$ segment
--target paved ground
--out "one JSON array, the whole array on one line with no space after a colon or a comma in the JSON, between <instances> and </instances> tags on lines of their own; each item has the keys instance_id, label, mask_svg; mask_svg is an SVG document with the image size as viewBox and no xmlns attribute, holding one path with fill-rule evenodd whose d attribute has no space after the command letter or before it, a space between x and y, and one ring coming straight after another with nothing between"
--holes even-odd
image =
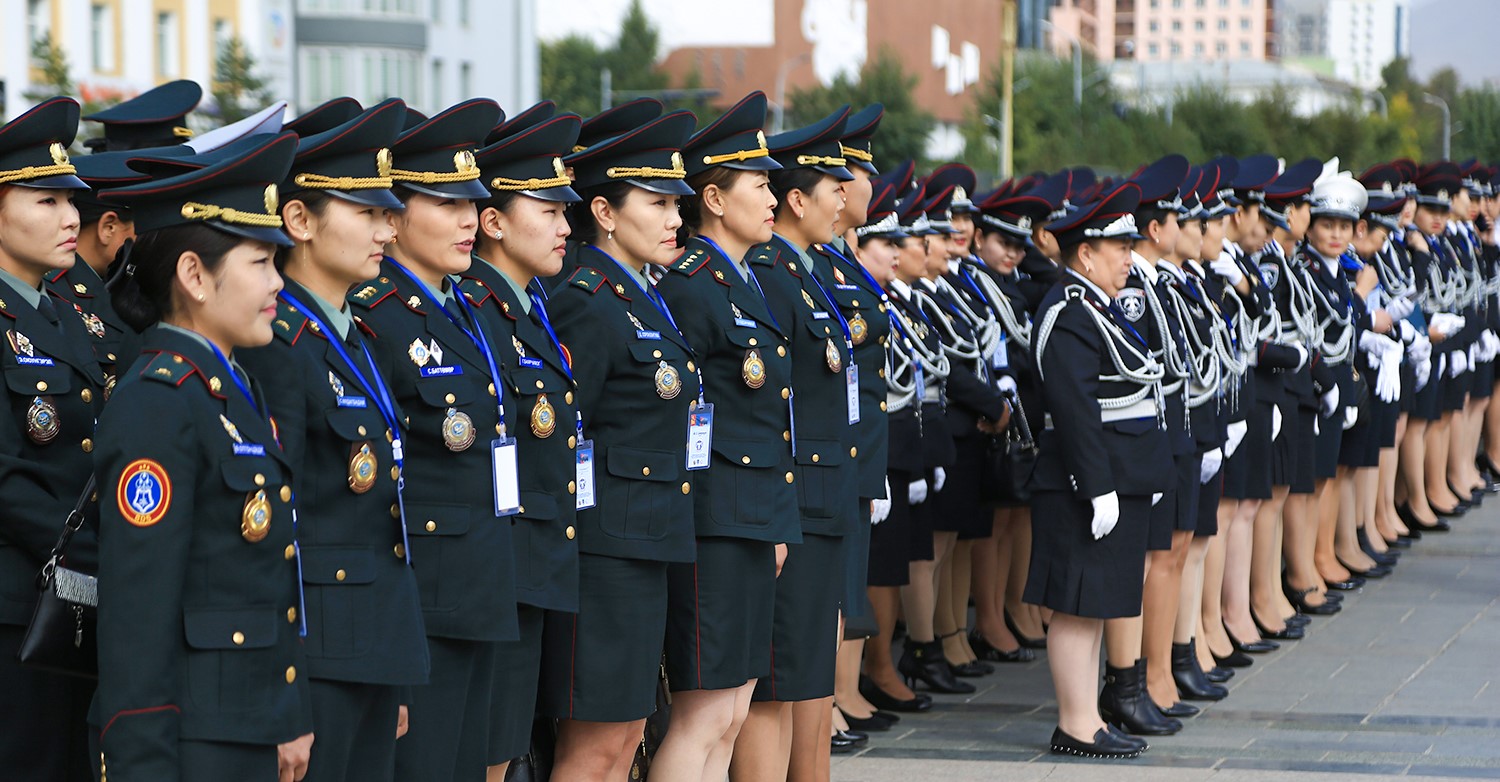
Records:
<instances>
[{"instance_id":1,"label":"paved ground","mask_svg":"<svg viewBox=\"0 0 1500 782\"><path fill-rule=\"evenodd\" d=\"M1314 620L1307 638L1264 656L1229 682L1231 697L1206 707L1178 736L1151 739L1152 748L1137 760L1118 762L1062 760L1045 752L1056 714L1044 655L1032 664L1009 666L979 682L980 690L972 696L936 696L939 704L927 715L907 715L890 733L876 734L862 753L834 758L834 782L1009 780L1196 781L1305 779L1314 771L1318 782L1379 777L1500 779L1500 495L1456 523L1453 533L1427 536L1404 555L1394 574L1348 596L1342 614Z\"/></svg>"}]
</instances>

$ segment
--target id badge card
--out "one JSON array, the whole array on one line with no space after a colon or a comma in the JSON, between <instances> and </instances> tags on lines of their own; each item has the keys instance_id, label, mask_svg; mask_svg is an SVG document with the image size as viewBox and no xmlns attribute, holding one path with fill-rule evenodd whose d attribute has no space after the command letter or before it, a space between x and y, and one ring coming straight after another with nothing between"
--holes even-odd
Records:
<instances>
[{"instance_id":1,"label":"id badge card","mask_svg":"<svg viewBox=\"0 0 1500 782\"><path fill-rule=\"evenodd\" d=\"M594 445L592 440L580 440L575 450L575 464L576 510L582 510L594 507L595 503L594 458Z\"/></svg>"},{"instance_id":2,"label":"id badge card","mask_svg":"<svg viewBox=\"0 0 1500 782\"><path fill-rule=\"evenodd\" d=\"M689 427L686 469L691 471L706 469L710 466L713 419L713 403L704 403L695 406L689 413Z\"/></svg>"},{"instance_id":3,"label":"id badge card","mask_svg":"<svg viewBox=\"0 0 1500 782\"><path fill-rule=\"evenodd\" d=\"M992 357L991 368L998 370L1004 370L1009 368L1008 353L1007 345L1008 339L1002 334L1000 341L996 348Z\"/></svg>"},{"instance_id":4,"label":"id badge card","mask_svg":"<svg viewBox=\"0 0 1500 782\"><path fill-rule=\"evenodd\" d=\"M500 517L515 515L520 509L516 440L510 436L491 440L492 474L495 504L495 516Z\"/></svg>"},{"instance_id":5,"label":"id badge card","mask_svg":"<svg viewBox=\"0 0 1500 782\"><path fill-rule=\"evenodd\" d=\"M860 407L858 371L858 366L851 362L847 368L846 375L846 399L848 412L847 421L851 426L860 422Z\"/></svg>"}]
</instances>

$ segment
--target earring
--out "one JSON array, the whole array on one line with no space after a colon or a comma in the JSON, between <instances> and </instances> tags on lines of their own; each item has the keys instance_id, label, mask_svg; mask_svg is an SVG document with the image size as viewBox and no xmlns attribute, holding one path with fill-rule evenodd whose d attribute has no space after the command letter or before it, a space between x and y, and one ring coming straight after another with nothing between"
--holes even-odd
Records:
<instances>
[{"instance_id":1,"label":"earring","mask_svg":"<svg viewBox=\"0 0 1500 782\"><path fill-rule=\"evenodd\" d=\"M503 232L498 229L495 233L495 240L503 240Z\"/></svg>"},{"instance_id":2,"label":"earring","mask_svg":"<svg viewBox=\"0 0 1500 782\"><path fill-rule=\"evenodd\" d=\"M607 240L612 242L613 240L613 234L612 230L607 232Z\"/></svg>"},{"instance_id":3,"label":"earring","mask_svg":"<svg viewBox=\"0 0 1500 782\"><path fill-rule=\"evenodd\" d=\"M201 293L197 295L197 300L201 303L206 301L206 295Z\"/></svg>"},{"instance_id":4,"label":"earring","mask_svg":"<svg viewBox=\"0 0 1500 782\"><path fill-rule=\"evenodd\" d=\"M304 241L310 241L311 237L311 235L309 231L308 233L304 233Z\"/></svg>"}]
</instances>

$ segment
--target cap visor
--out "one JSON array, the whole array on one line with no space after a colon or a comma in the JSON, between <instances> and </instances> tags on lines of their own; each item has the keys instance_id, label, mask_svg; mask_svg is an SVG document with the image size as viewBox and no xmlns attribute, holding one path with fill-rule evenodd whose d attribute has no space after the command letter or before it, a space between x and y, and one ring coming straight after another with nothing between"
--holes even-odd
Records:
<instances>
[{"instance_id":1,"label":"cap visor","mask_svg":"<svg viewBox=\"0 0 1500 782\"><path fill-rule=\"evenodd\" d=\"M522 195L544 201L570 203L582 200L580 196L569 186L556 187L534 190L518 191Z\"/></svg>"},{"instance_id":2,"label":"cap visor","mask_svg":"<svg viewBox=\"0 0 1500 782\"><path fill-rule=\"evenodd\" d=\"M851 164L864 170L874 176L878 176L880 172L878 170L872 162L862 161L855 161Z\"/></svg>"},{"instance_id":3,"label":"cap visor","mask_svg":"<svg viewBox=\"0 0 1500 782\"><path fill-rule=\"evenodd\" d=\"M663 178L661 179L632 179L626 180L633 185L650 192L667 195L677 195L681 196L694 195L695 191L683 180Z\"/></svg>"},{"instance_id":4,"label":"cap visor","mask_svg":"<svg viewBox=\"0 0 1500 782\"><path fill-rule=\"evenodd\" d=\"M333 196L349 202L361 205L394 210L404 209L404 204L387 188L373 188L349 191L341 190L333 190L323 191ZM296 194L285 197L289 200L295 199Z\"/></svg>"},{"instance_id":5,"label":"cap visor","mask_svg":"<svg viewBox=\"0 0 1500 782\"><path fill-rule=\"evenodd\" d=\"M247 239L285 247L295 246L292 241L280 228L265 228L233 225L215 221L208 221L203 224L225 233Z\"/></svg>"},{"instance_id":6,"label":"cap visor","mask_svg":"<svg viewBox=\"0 0 1500 782\"><path fill-rule=\"evenodd\" d=\"M59 175L39 179L9 183L18 186L39 189L84 190L91 190L90 186L76 176L70 175Z\"/></svg>"},{"instance_id":7,"label":"cap visor","mask_svg":"<svg viewBox=\"0 0 1500 782\"><path fill-rule=\"evenodd\" d=\"M1285 219L1262 210L1262 217L1276 227L1286 230L1291 230L1288 223Z\"/></svg>"},{"instance_id":8,"label":"cap visor","mask_svg":"<svg viewBox=\"0 0 1500 782\"><path fill-rule=\"evenodd\" d=\"M832 176L841 181L851 181L855 179L854 175L844 166L831 167L829 166L813 166L814 169L821 172Z\"/></svg>"},{"instance_id":9,"label":"cap visor","mask_svg":"<svg viewBox=\"0 0 1500 782\"><path fill-rule=\"evenodd\" d=\"M451 198L475 200L484 200L490 198L491 192L483 183L476 179L471 181L433 184L422 184L407 182L400 182L396 184L416 192L439 198Z\"/></svg>"},{"instance_id":10,"label":"cap visor","mask_svg":"<svg viewBox=\"0 0 1500 782\"><path fill-rule=\"evenodd\" d=\"M758 157L742 161L720 164L725 168L748 171L765 171L780 170L784 167L773 158L768 156Z\"/></svg>"}]
</instances>

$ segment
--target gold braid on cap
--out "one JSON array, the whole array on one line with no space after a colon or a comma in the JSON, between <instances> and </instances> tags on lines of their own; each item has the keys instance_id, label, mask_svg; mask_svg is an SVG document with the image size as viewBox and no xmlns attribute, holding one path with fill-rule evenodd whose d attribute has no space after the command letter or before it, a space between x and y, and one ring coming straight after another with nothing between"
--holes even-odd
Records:
<instances>
[{"instance_id":1,"label":"gold braid on cap","mask_svg":"<svg viewBox=\"0 0 1500 782\"><path fill-rule=\"evenodd\" d=\"M184 218L194 220L209 220L216 219L229 224L263 228L283 228L283 221L279 214L279 196L276 184L270 184L265 188L264 195L265 214L252 213L217 205L188 202L182 206L180 213Z\"/></svg>"},{"instance_id":2,"label":"gold braid on cap","mask_svg":"<svg viewBox=\"0 0 1500 782\"><path fill-rule=\"evenodd\" d=\"M612 179L625 179L641 177L646 178L658 178L683 179L686 175L686 170L680 152L673 152L671 160L673 167L669 169L649 167L612 167L606 170L606 176Z\"/></svg>"},{"instance_id":3,"label":"gold braid on cap","mask_svg":"<svg viewBox=\"0 0 1500 782\"><path fill-rule=\"evenodd\" d=\"M172 130L172 136L179 138L190 139L194 137L194 132L189 128L181 126L175 126Z\"/></svg>"},{"instance_id":4,"label":"gold braid on cap","mask_svg":"<svg viewBox=\"0 0 1500 782\"><path fill-rule=\"evenodd\" d=\"M863 162L873 162L873 153L841 144L841 153L847 158L851 158Z\"/></svg>"},{"instance_id":5,"label":"gold braid on cap","mask_svg":"<svg viewBox=\"0 0 1500 782\"><path fill-rule=\"evenodd\" d=\"M389 169L389 175L394 182L410 182L422 184L433 184L474 181L480 178L481 174L473 150L462 150L454 154L455 172L412 171L393 168Z\"/></svg>"},{"instance_id":6,"label":"gold braid on cap","mask_svg":"<svg viewBox=\"0 0 1500 782\"><path fill-rule=\"evenodd\" d=\"M730 162L742 162L746 160L770 156L763 131L757 131L757 138L758 148L738 151L717 155L704 155L703 163L710 166Z\"/></svg>"},{"instance_id":7,"label":"gold braid on cap","mask_svg":"<svg viewBox=\"0 0 1500 782\"><path fill-rule=\"evenodd\" d=\"M501 191L533 191L571 185L572 180L568 177L561 158L553 158L553 163L556 176L548 179L532 178L524 180L513 179L504 177L495 177L490 182L491 189Z\"/></svg>"},{"instance_id":8,"label":"gold braid on cap","mask_svg":"<svg viewBox=\"0 0 1500 782\"><path fill-rule=\"evenodd\" d=\"M394 179L388 176L382 177L331 177L310 173L297 174L293 179L294 184L310 189L345 190L382 189L388 189L393 186Z\"/></svg>"},{"instance_id":9,"label":"gold braid on cap","mask_svg":"<svg viewBox=\"0 0 1500 782\"><path fill-rule=\"evenodd\" d=\"M0 184L38 179L55 176L76 174L76 167L71 164L65 149L62 144L54 142L50 145L49 151L54 164L43 166L28 166L13 170L0 170Z\"/></svg>"},{"instance_id":10,"label":"gold braid on cap","mask_svg":"<svg viewBox=\"0 0 1500 782\"><path fill-rule=\"evenodd\" d=\"M847 160L842 157L807 155L798 155L795 162L800 166L819 166L819 165L836 167L847 165Z\"/></svg>"}]
</instances>

